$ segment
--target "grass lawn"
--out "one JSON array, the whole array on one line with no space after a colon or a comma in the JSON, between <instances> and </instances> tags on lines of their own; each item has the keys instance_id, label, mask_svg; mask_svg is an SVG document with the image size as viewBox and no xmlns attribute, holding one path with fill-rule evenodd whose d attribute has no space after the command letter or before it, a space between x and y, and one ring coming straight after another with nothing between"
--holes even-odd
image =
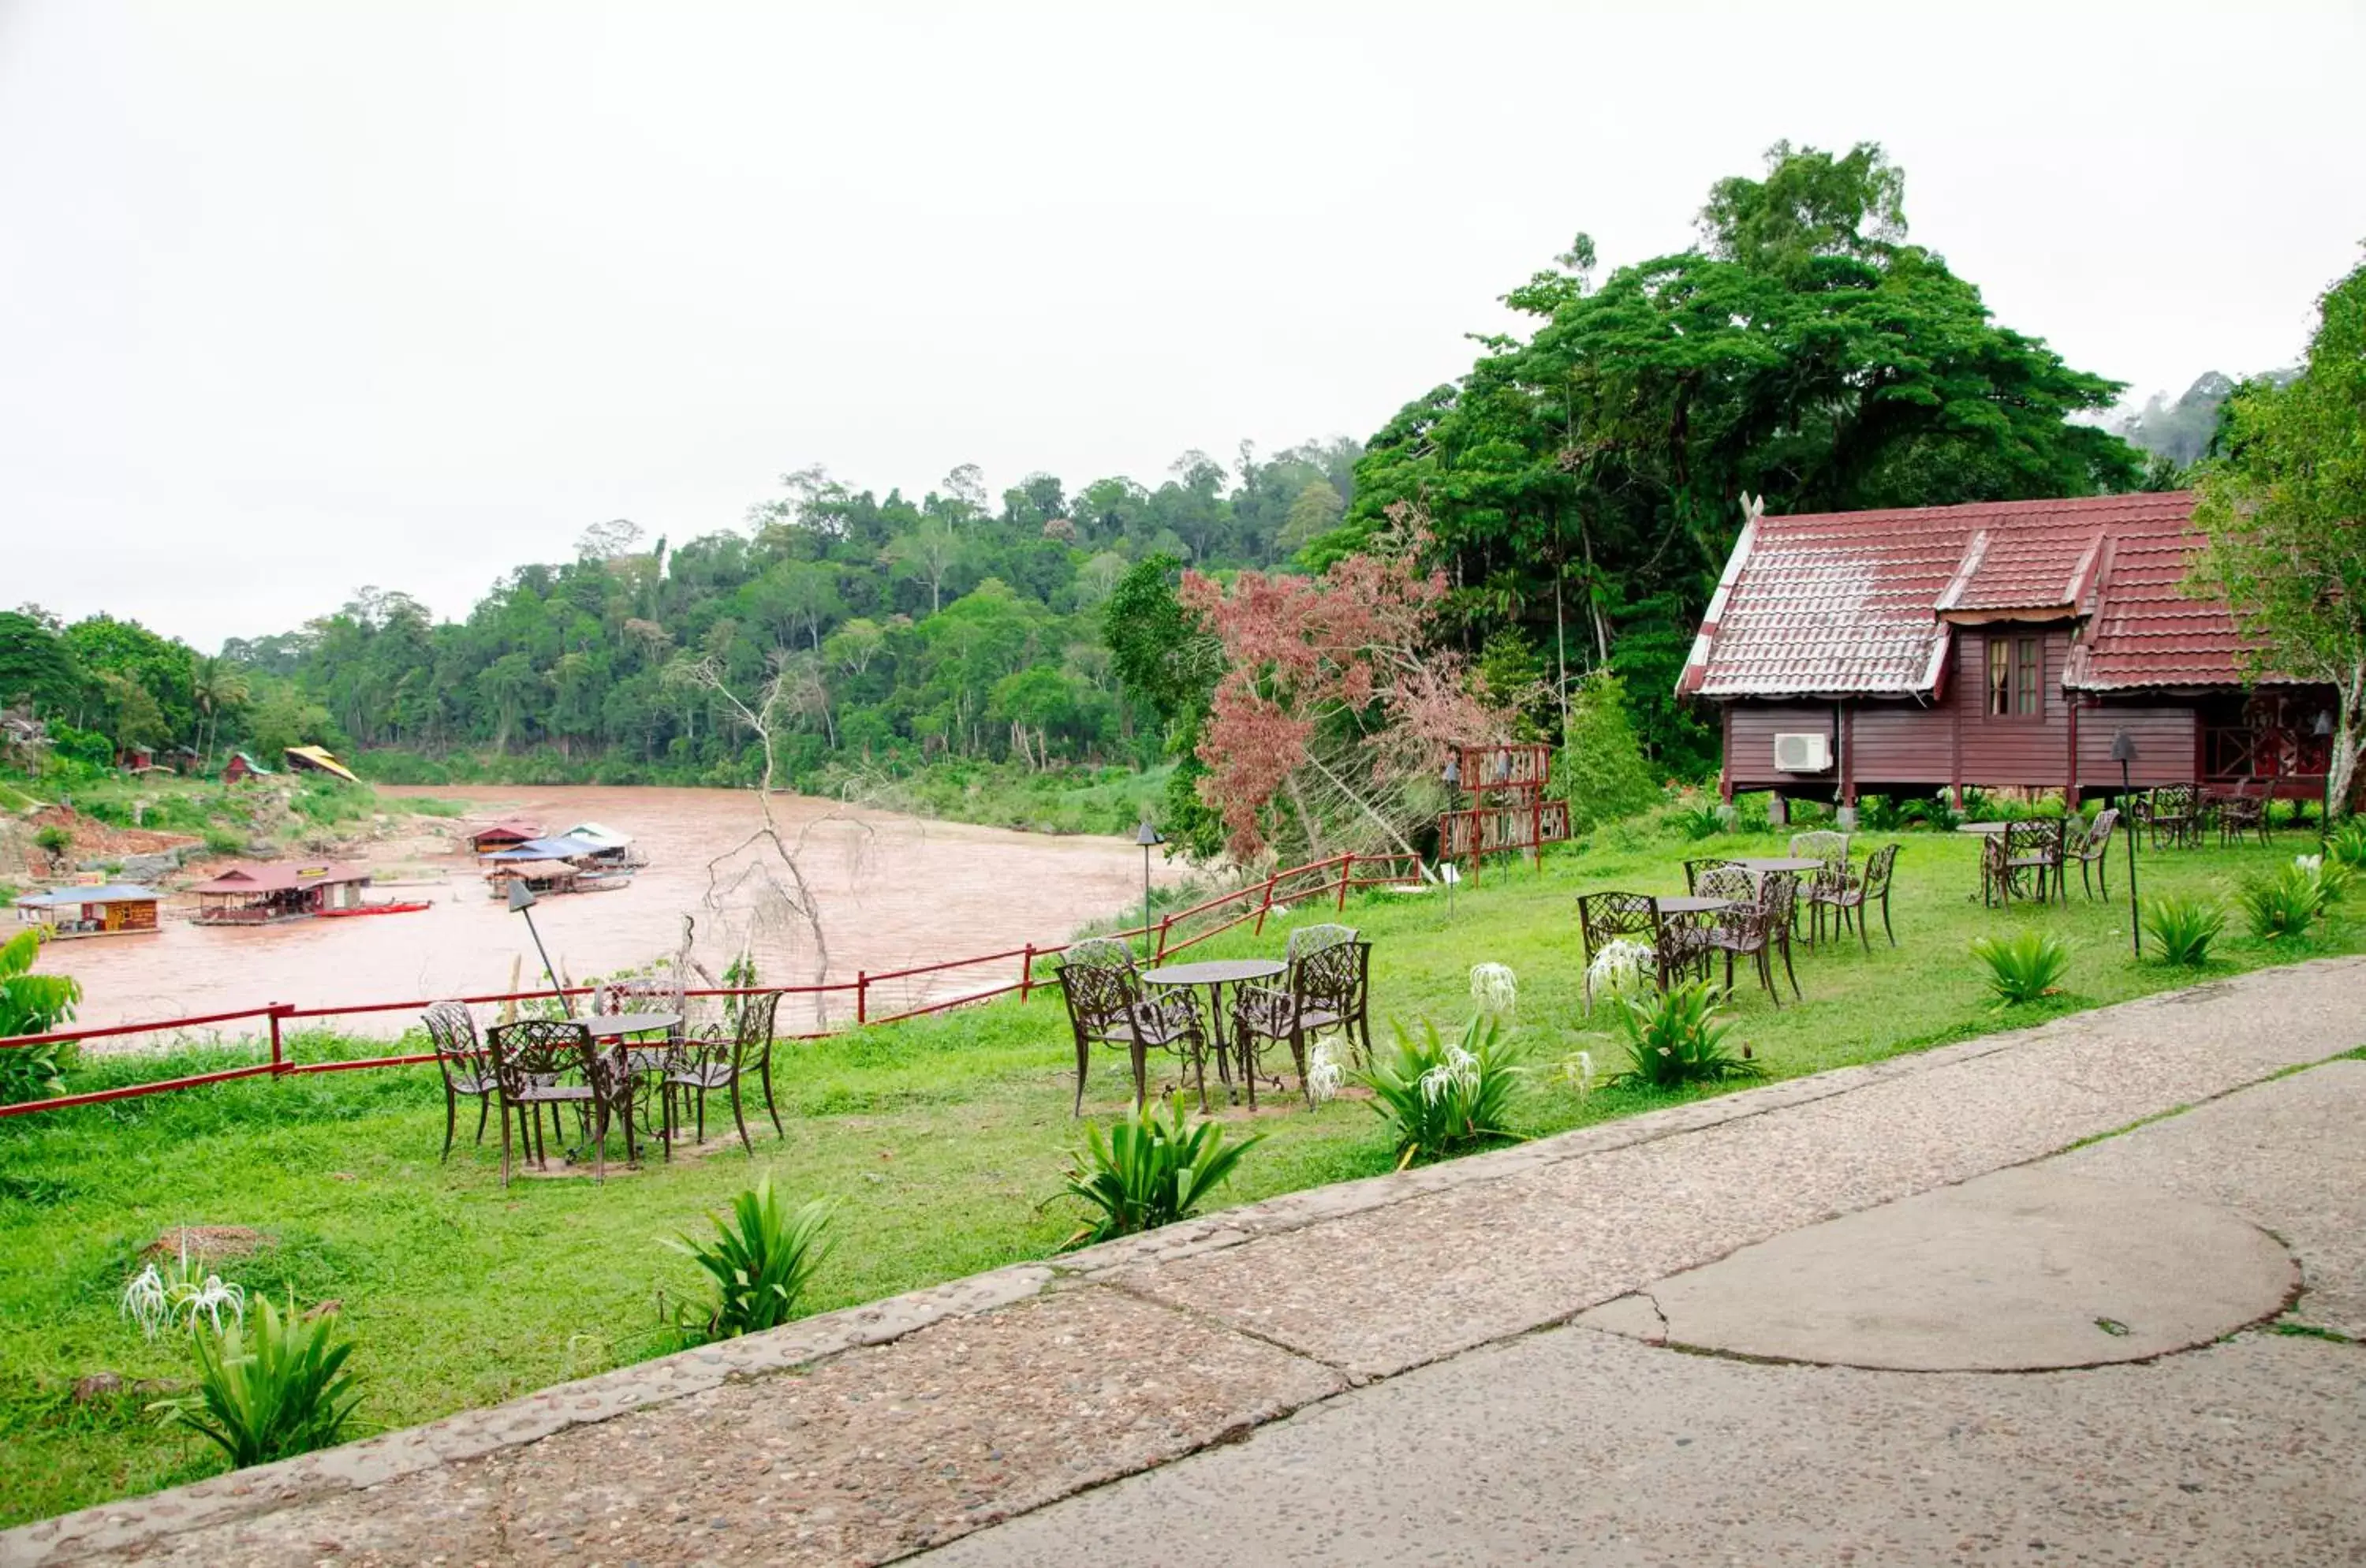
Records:
<instances>
[{"instance_id":1,"label":"grass lawn","mask_svg":"<svg viewBox=\"0 0 2366 1568\"><path fill-rule=\"evenodd\" d=\"M253 1291L339 1303L368 1384L367 1420L396 1427L671 1349L659 1304L698 1292L695 1269L659 1239L693 1228L752 1179L738 1145L592 1184L587 1176L499 1182L497 1150L462 1146L440 1165L441 1095L431 1069L253 1081L0 1123L0 1525L209 1474L218 1463L195 1439L158 1430L137 1382L186 1380L192 1358L172 1336L149 1344L118 1316L115 1298L147 1243L177 1224L253 1226L270 1245L222 1269ZM752 1169L770 1169L789 1197L837 1200L837 1249L818 1277L814 1310L854 1303L1053 1251L1077 1224L1076 1210L1053 1196L1075 1129L1067 1114L1073 1061L1056 987L1025 1005L998 1004L786 1049L781 1065L787 1138L761 1130ZM1976 902L1977 843L1962 834L1906 835L1894 908L1899 946L1846 941L1797 957L1805 1003L1773 1010L1753 987L1735 999L1741 1036L1774 1077L1867 1061L2238 970L2366 946L2366 885L2307 938L2273 945L2243 937L2240 912L2205 971L2131 960L2124 888L2119 902L1991 911ZM1347 918L1374 940L1375 1014L1459 1022L1472 964L1504 962L1520 976L1519 1029L1538 1070L1519 1110L1524 1129L1541 1134L1671 1102L1617 1086L1583 1097L1551 1069L1583 1048L1606 1073L1624 1061L1617 1037L1583 1019L1573 896L1609 887L1681 892L1686 855L1783 852L1772 838L1727 837L1696 845L1614 829L1535 870L1504 867L1458 893L1451 920L1438 895L1352 899ZM1342 1100L1316 1113L1270 1112L1228 1203L1388 1169L1389 1143L1366 1104ZM1966 943L2027 924L2059 931L2076 949L2063 996L2009 1012L1994 1008ZM2273 850L2165 852L2142 857L2145 890L2231 893L2245 875L2279 866L2315 840L2287 832ZM1335 917L1326 906L1204 945L1193 956L1279 953L1282 927ZM1087 1108L1107 1113L1128 1096L1121 1059L1097 1062ZM122 1376L124 1393L77 1401L75 1381L104 1371ZM84 1068L75 1088L104 1081L105 1063Z\"/></svg>"}]
</instances>

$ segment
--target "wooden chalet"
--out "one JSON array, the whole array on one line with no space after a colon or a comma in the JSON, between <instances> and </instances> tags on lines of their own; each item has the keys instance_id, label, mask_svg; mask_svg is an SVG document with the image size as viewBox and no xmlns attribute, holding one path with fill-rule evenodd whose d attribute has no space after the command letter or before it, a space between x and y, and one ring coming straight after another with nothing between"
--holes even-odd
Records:
<instances>
[{"instance_id":1,"label":"wooden chalet","mask_svg":"<svg viewBox=\"0 0 2366 1568\"><path fill-rule=\"evenodd\" d=\"M254 778L271 776L271 771L262 766L249 754L243 751L233 751L224 765L220 780L227 784L242 783Z\"/></svg>"},{"instance_id":2,"label":"wooden chalet","mask_svg":"<svg viewBox=\"0 0 2366 1568\"><path fill-rule=\"evenodd\" d=\"M2224 604L2189 596L2180 586L2193 548L2191 493L2176 492L1790 516L1754 515L1736 543L1677 686L1678 694L1716 705L1723 737L1722 787L1853 804L1861 793L1911 795L1976 786L2063 792L2068 800L2121 786L2113 737L2124 731L2134 742L2133 784L2247 787L2311 800L2323 790L2330 748L2314 730L2335 701L2329 686L2247 679L2242 641Z\"/></svg>"},{"instance_id":3,"label":"wooden chalet","mask_svg":"<svg viewBox=\"0 0 2366 1568\"><path fill-rule=\"evenodd\" d=\"M210 925L253 925L310 918L329 912L363 908L361 894L370 885L371 874L363 868L336 863L299 863L268 864L239 863L191 889L199 902L196 923Z\"/></svg>"},{"instance_id":4,"label":"wooden chalet","mask_svg":"<svg viewBox=\"0 0 2366 1568\"><path fill-rule=\"evenodd\" d=\"M16 902L21 922L42 926L52 938L68 939L92 936L152 933L159 930L158 914L161 895L150 888L131 884L66 887L21 897Z\"/></svg>"}]
</instances>

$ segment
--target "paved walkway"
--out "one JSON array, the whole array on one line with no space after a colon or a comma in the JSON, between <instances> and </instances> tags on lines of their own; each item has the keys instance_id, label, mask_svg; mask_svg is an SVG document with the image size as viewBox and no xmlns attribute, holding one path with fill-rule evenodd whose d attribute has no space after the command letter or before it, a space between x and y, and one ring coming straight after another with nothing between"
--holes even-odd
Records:
<instances>
[{"instance_id":1,"label":"paved walkway","mask_svg":"<svg viewBox=\"0 0 2366 1568\"><path fill-rule=\"evenodd\" d=\"M0 1562L873 1562L932 1549L946 1566L1102 1559L1158 1562L2366 1562L2366 1347L2324 1336L2366 1333L2366 1063L2327 1061L2366 1042L2366 960L2333 960L2239 978L1879 1065L1768 1087L1436 1168L1295 1195L1044 1265L1030 1265L558 1389L508 1406L0 1535Z\"/></svg>"}]
</instances>

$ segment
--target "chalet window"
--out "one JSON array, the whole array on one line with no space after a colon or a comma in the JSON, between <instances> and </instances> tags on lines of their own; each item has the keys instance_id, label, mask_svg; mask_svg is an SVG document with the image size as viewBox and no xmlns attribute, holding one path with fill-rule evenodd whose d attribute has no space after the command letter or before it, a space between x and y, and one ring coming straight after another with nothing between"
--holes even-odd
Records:
<instances>
[{"instance_id":1,"label":"chalet window","mask_svg":"<svg viewBox=\"0 0 2366 1568\"><path fill-rule=\"evenodd\" d=\"M1987 640L1988 716L2004 718L2039 718L2043 713L2043 641L2036 636L1996 636Z\"/></svg>"}]
</instances>

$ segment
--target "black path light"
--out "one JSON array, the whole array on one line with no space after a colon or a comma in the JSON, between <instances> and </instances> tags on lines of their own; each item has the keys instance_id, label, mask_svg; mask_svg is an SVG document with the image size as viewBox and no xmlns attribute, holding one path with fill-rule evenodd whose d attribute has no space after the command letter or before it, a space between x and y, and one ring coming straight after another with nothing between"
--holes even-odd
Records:
<instances>
[{"instance_id":1,"label":"black path light","mask_svg":"<svg viewBox=\"0 0 2366 1568\"><path fill-rule=\"evenodd\" d=\"M2121 798L2122 828L2127 841L2128 880L2131 918L2132 944L2136 957L2141 959L2141 937L2138 913L2135 818L2132 812L2130 766L2138 754L2133 737L2124 728L2114 732L2110 756L2122 766L2123 790Z\"/></svg>"},{"instance_id":2,"label":"black path light","mask_svg":"<svg viewBox=\"0 0 2366 1568\"><path fill-rule=\"evenodd\" d=\"M1166 841L1152 821L1146 818L1140 823L1135 841L1144 852L1144 940L1145 953L1152 952L1150 932L1152 922L1151 851Z\"/></svg>"},{"instance_id":3,"label":"black path light","mask_svg":"<svg viewBox=\"0 0 2366 1568\"><path fill-rule=\"evenodd\" d=\"M1448 846L1443 831L1439 847L1440 856L1438 869L1439 880L1446 886L1448 919L1450 922L1453 913L1453 889L1459 877L1459 873L1448 856ZM1440 778L1450 794L1448 821L1452 821L1452 809L1458 803L1462 779L1459 751L1449 750ZM1475 818L1470 826L1475 835L1476 829Z\"/></svg>"},{"instance_id":4,"label":"black path light","mask_svg":"<svg viewBox=\"0 0 2366 1568\"><path fill-rule=\"evenodd\" d=\"M522 876L513 876L508 886L507 909L524 916L554 990L558 993L564 1013L569 1018L573 1017L571 1001L558 979L530 912L538 900Z\"/></svg>"},{"instance_id":5,"label":"black path light","mask_svg":"<svg viewBox=\"0 0 2366 1568\"><path fill-rule=\"evenodd\" d=\"M2330 710L2321 710L2314 721L2312 732L2315 738L2325 742L2325 760L2323 767L2323 806L2321 820L2321 836L2329 839L2331 829L2332 778L2333 767L2332 739L2335 729L2334 716Z\"/></svg>"}]
</instances>

